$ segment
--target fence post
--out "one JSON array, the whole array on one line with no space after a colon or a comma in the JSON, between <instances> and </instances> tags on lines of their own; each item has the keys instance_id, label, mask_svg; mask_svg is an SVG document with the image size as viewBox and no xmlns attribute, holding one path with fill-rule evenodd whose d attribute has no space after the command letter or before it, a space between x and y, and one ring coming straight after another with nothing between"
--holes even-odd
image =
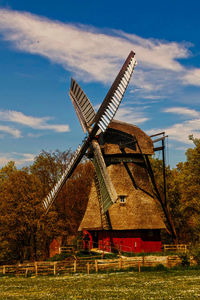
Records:
<instances>
[{"instance_id":1,"label":"fence post","mask_svg":"<svg viewBox=\"0 0 200 300\"><path fill-rule=\"evenodd\" d=\"M25 271L25 277L28 277L28 268L26 268Z\"/></svg>"},{"instance_id":2,"label":"fence post","mask_svg":"<svg viewBox=\"0 0 200 300\"><path fill-rule=\"evenodd\" d=\"M74 274L76 272L77 268L77 261L78 260L74 259Z\"/></svg>"},{"instance_id":3,"label":"fence post","mask_svg":"<svg viewBox=\"0 0 200 300\"><path fill-rule=\"evenodd\" d=\"M3 269L3 275L7 274L6 273L6 266L4 264Z\"/></svg>"},{"instance_id":4,"label":"fence post","mask_svg":"<svg viewBox=\"0 0 200 300\"><path fill-rule=\"evenodd\" d=\"M138 271L141 272L140 263L139 261L138 264Z\"/></svg>"},{"instance_id":5,"label":"fence post","mask_svg":"<svg viewBox=\"0 0 200 300\"><path fill-rule=\"evenodd\" d=\"M56 274L56 262L54 262L54 269L53 270L55 276Z\"/></svg>"},{"instance_id":6,"label":"fence post","mask_svg":"<svg viewBox=\"0 0 200 300\"><path fill-rule=\"evenodd\" d=\"M168 269L170 266L169 260L169 256L167 256L167 265Z\"/></svg>"},{"instance_id":7,"label":"fence post","mask_svg":"<svg viewBox=\"0 0 200 300\"><path fill-rule=\"evenodd\" d=\"M90 264L91 263L87 262L87 272L88 276L90 272Z\"/></svg>"},{"instance_id":8,"label":"fence post","mask_svg":"<svg viewBox=\"0 0 200 300\"><path fill-rule=\"evenodd\" d=\"M143 254L142 259L142 263L144 267L145 264L145 256Z\"/></svg>"},{"instance_id":9,"label":"fence post","mask_svg":"<svg viewBox=\"0 0 200 300\"><path fill-rule=\"evenodd\" d=\"M122 258L120 256L119 263L119 269L123 268L122 267Z\"/></svg>"},{"instance_id":10,"label":"fence post","mask_svg":"<svg viewBox=\"0 0 200 300\"><path fill-rule=\"evenodd\" d=\"M98 262L99 261L95 260L95 269L98 274Z\"/></svg>"},{"instance_id":11,"label":"fence post","mask_svg":"<svg viewBox=\"0 0 200 300\"><path fill-rule=\"evenodd\" d=\"M38 266L36 261L35 263L35 274L37 277L38 273Z\"/></svg>"}]
</instances>

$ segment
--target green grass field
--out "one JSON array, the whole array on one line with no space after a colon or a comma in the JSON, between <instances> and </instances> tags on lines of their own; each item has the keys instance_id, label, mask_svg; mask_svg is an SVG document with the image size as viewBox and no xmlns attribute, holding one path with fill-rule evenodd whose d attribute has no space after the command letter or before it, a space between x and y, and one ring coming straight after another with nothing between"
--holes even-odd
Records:
<instances>
[{"instance_id":1,"label":"green grass field","mask_svg":"<svg viewBox=\"0 0 200 300\"><path fill-rule=\"evenodd\" d=\"M200 270L170 270L168 271L134 272L122 272L103 274L92 274L88 275L84 274L79 274L60 276L47 276L23 278L24 277L0 277L0 300L9 299L74 299L159 299L200 299Z\"/></svg>"}]
</instances>

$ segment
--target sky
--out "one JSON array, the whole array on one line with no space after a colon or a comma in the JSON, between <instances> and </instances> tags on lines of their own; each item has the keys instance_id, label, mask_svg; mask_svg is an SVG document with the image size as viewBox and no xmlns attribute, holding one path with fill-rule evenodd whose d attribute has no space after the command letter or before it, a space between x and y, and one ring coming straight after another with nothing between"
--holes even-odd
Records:
<instances>
[{"instance_id":1,"label":"sky","mask_svg":"<svg viewBox=\"0 0 200 300\"><path fill-rule=\"evenodd\" d=\"M136 53L137 64L133 76L118 112L115 118L138 126L149 135L165 131L167 136L167 163L174 168L178 162L185 161L185 151L194 144L187 138L192 133L196 139L200 137L200 1L196 0L187 1L183 0L154 1L144 0L137 1L101 0L60 0L54 1L24 0L0 0L0 159L0 166L5 165L9 160L14 160L19 167L31 164L36 156L43 150L52 151L58 149L62 151L69 149L75 150L85 137L69 98L69 92L71 77L75 78L97 110L131 49Z\"/></svg>"}]
</instances>

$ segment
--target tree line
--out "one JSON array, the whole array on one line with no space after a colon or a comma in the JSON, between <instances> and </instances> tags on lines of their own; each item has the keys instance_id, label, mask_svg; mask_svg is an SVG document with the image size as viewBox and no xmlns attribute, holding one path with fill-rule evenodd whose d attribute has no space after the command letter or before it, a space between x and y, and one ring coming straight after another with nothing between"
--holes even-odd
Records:
<instances>
[{"instance_id":1,"label":"tree line","mask_svg":"<svg viewBox=\"0 0 200 300\"><path fill-rule=\"evenodd\" d=\"M177 233L178 243L194 244L198 244L200 241L200 139L196 139L191 136L188 138L194 142L194 148L189 148L186 152L186 161L178 163L176 167L171 169L168 165L165 170L166 174L167 182L167 197L168 207L172 217L175 227ZM158 159L152 159L152 164L156 181L161 193L165 192L163 190L162 161ZM167 242L169 241L169 236L164 236Z\"/></svg>"},{"instance_id":2,"label":"tree line","mask_svg":"<svg viewBox=\"0 0 200 300\"><path fill-rule=\"evenodd\" d=\"M76 235L81 220L84 214L86 207L92 179L94 175L94 170L91 162L87 160L80 163L73 175L68 181L59 194L56 201L47 215L44 214L44 210L41 204L43 199L56 183L65 169L72 155L70 150L63 152L57 151L51 152L42 151L35 159L31 166L17 169L14 162L11 161L0 169L0 262L10 262L28 260L46 259L49 255L49 246L53 238L63 236L63 243L67 242L68 237ZM198 243L200 238L200 139L194 139L191 135L190 139L194 142L194 148L189 148L186 152L186 162L180 162L175 168L166 167L168 205L175 225L179 243ZM153 157L151 161L158 187L161 193L163 193L162 166L162 161ZM164 233L165 242L170 242L170 237Z\"/></svg>"},{"instance_id":3,"label":"tree line","mask_svg":"<svg viewBox=\"0 0 200 300\"><path fill-rule=\"evenodd\" d=\"M73 175L68 181L62 189L47 216L41 202L58 180L65 169L73 153L70 151L61 152L57 150L53 152L42 151L35 159L32 165L21 169L17 169L13 160L0 169L0 262L13 262L17 261L45 259L49 257L49 247L52 239L59 236L63 236L63 242L70 236L75 235L86 208L90 185L93 175L93 167L91 162L86 160L79 165Z\"/></svg>"}]
</instances>

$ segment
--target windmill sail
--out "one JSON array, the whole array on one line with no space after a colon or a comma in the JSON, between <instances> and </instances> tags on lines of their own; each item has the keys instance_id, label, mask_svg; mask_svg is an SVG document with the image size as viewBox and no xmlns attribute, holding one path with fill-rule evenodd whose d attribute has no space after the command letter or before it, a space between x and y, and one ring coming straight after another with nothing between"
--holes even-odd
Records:
<instances>
[{"instance_id":1,"label":"windmill sail","mask_svg":"<svg viewBox=\"0 0 200 300\"><path fill-rule=\"evenodd\" d=\"M106 212L113 203L117 201L118 196L108 173L104 159L99 145L97 141L92 141L92 144L94 152L94 157L93 161L98 181L99 181L100 190L102 195L102 202L103 212Z\"/></svg>"},{"instance_id":2,"label":"windmill sail","mask_svg":"<svg viewBox=\"0 0 200 300\"><path fill-rule=\"evenodd\" d=\"M136 60L134 56L135 55L133 51L131 51L128 57L125 62L116 78L106 96L94 120L94 121L102 131L103 133L106 130L109 124L114 117L116 113L121 102L128 85L132 75L134 69L136 64Z\"/></svg>"},{"instance_id":3,"label":"windmill sail","mask_svg":"<svg viewBox=\"0 0 200 300\"><path fill-rule=\"evenodd\" d=\"M95 112L93 107L85 93L83 91L78 84L73 78L71 81L71 86L69 94L72 101L73 105L78 117L84 132L88 131L92 124L94 120L95 116Z\"/></svg>"}]
</instances>

